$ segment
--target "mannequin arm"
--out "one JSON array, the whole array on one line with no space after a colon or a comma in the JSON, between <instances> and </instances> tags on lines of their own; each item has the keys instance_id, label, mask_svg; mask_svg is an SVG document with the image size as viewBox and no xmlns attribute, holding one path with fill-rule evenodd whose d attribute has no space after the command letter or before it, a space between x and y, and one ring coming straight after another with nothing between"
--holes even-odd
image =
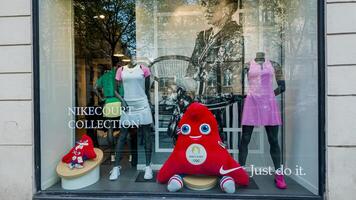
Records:
<instances>
[{"instance_id":1,"label":"mannequin arm","mask_svg":"<svg viewBox=\"0 0 356 200\"><path fill-rule=\"evenodd\" d=\"M145 78L145 92L148 99L148 102L150 102L150 76L149 76Z\"/></svg>"},{"instance_id":2,"label":"mannequin arm","mask_svg":"<svg viewBox=\"0 0 356 200\"><path fill-rule=\"evenodd\" d=\"M285 92L285 81L283 80L278 80L277 82L278 86L274 91L275 96L277 96L282 93Z\"/></svg>"},{"instance_id":3,"label":"mannequin arm","mask_svg":"<svg viewBox=\"0 0 356 200\"><path fill-rule=\"evenodd\" d=\"M99 90L99 88L97 84L95 84L94 87L94 91L97 96L98 96L99 100L99 101L103 101L104 99L104 98Z\"/></svg>"},{"instance_id":4,"label":"mannequin arm","mask_svg":"<svg viewBox=\"0 0 356 200\"><path fill-rule=\"evenodd\" d=\"M241 75L242 76L241 79L242 84L241 82L243 88L243 92L242 96L245 97L246 97L247 89L247 84L246 84L247 82L246 77L247 77L246 75L248 74L249 68L250 63L245 63L242 70Z\"/></svg>"},{"instance_id":5,"label":"mannequin arm","mask_svg":"<svg viewBox=\"0 0 356 200\"><path fill-rule=\"evenodd\" d=\"M276 62L272 61L272 64L275 70L275 75L276 81L278 86L274 91L275 96L277 96L282 93L285 92L286 89L285 84L285 80L283 70L281 65Z\"/></svg>"},{"instance_id":6,"label":"mannequin arm","mask_svg":"<svg viewBox=\"0 0 356 200\"><path fill-rule=\"evenodd\" d=\"M128 106L126 102L122 97L117 91L116 89L115 91L115 96L121 101L123 106L126 107ZM115 88L119 88L117 87L120 86L121 83L122 85L121 81L116 81L115 84Z\"/></svg>"}]
</instances>

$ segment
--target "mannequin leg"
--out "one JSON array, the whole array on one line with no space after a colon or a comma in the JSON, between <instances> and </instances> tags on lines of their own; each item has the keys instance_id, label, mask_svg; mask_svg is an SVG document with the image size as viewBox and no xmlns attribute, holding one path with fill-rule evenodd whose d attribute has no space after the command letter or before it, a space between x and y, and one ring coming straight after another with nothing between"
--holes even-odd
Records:
<instances>
[{"instance_id":1,"label":"mannequin leg","mask_svg":"<svg viewBox=\"0 0 356 200\"><path fill-rule=\"evenodd\" d=\"M116 155L115 150L115 146L117 142L116 140L115 142L115 138L113 134L114 134L114 125L112 121L109 121L109 126L107 130L107 140L110 147L110 158L113 159L113 155L114 156ZM109 119L107 118L107 120L111 120Z\"/></svg>"},{"instance_id":2,"label":"mannequin leg","mask_svg":"<svg viewBox=\"0 0 356 200\"><path fill-rule=\"evenodd\" d=\"M115 159L115 166L119 166L120 164L121 158L122 160L122 155L128 135L128 129L126 128L121 128L120 131L120 135L117 142L115 149L116 150Z\"/></svg>"},{"instance_id":3,"label":"mannequin leg","mask_svg":"<svg viewBox=\"0 0 356 200\"><path fill-rule=\"evenodd\" d=\"M152 144L151 129L150 125L143 125L141 126L140 127L140 133L141 131L143 138L144 136L144 144L146 160L146 166L149 166L151 162L152 148Z\"/></svg>"},{"instance_id":4,"label":"mannequin leg","mask_svg":"<svg viewBox=\"0 0 356 200\"><path fill-rule=\"evenodd\" d=\"M114 126L112 121L109 122L109 127L107 131L109 132L107 132L107 136L108 144L112 147L114 147L112 146L116 144L115 143L113 133L113 126Z\"/></svg>"},{"instance_id":5,"label":"mannequin leg","mask_svg":"<svg viewBox=\"0 0 356 200\"><path fill-rule=\"evenodd\" d=\"M275 169L277 169L281 167L281 152L280 147L278 141L278 132L279 126L265 126L265 128L267 133L268 139L270 146L270 154L274 164Z\"/></svg>"},{"instance_id":6,"label":"mannequin leg","mask_svg":"<svg viewBox=\"0 0 356 200\"><path fill-rule=\"evenodd\" d=\"M274 181L277 188L282 189L286 189L287 187L286 180L285 182L284 176L281 170L278 169L281 167L281 152L280 147L278 141L278 130L279 126L266 126L265 128L267 133L268 139L270 146L270 152L274 165L276 171L275 172L275 176Z\"/></svg>"},{"instance_id":7,"label":"mannequin leg","mask_svg":"<svg viewBox=\"0 0 356 200\"><path fill-rule=\"evenodd\" d=\"M139 132L140 135L137 135L138 138L140 138L140 145L139 143L140 146L144 145L144 137L142 132Z\"/></svg>"},{"instance_id":8,"label":"mannequin leg","mask_svg":"<svg viewBox=\"0 0 356 200\"><path fill-rule=\"evenodd\" d=\"M120 162L122 158L122 154L126 141L128 137L128 129L126 128L121 128L119 137L115 147L115 161L113 169L110 172L109 180L113 181L118 179L118 178L120 174ZM129 142L128 143L129 145Z\"/></svg>"},{"instance_id":9,"label":"mannequin leg","mask_svg":"<svg viewBox=\"0 0 356 200\"><path fill-rule=\"evenodd\" d=\"M146 164L144 176L144 179L148 180L153 178L153 173L152 169L150 165L151 164L152 146L151 127L151 125L144 125L140 126L140 133L141 131L143 138L144 136L144 144L145 152Z\"/></svg>"},{"instance_id":10,"label":"mannequin leg","mask_svg":"<svg viewBox=\"0 0 356 200\"><path fill-rule=\"evenodd\" d=\"M242 134L241 143L239 149L239 163L241 166L245 166L248 153L248 146L250 142L252 134L254 127L255 126L243 126L242 129Z\"/></svg>"},{"instance_id":11,"label":"mannequin leg","mask_svg":"<svg viewBox=\"0 0 356 200\"><path fill-rule=\"evenodd\" d=\"M92 139L94 147L99 147L99 145L97 137L97 130L95 129L87 129L87 135Z\"/></svg>"},{"instance_id":12,"label":"mannequin leg","mask_svg":"<svg viewBox=\"0 0 356 200\"><path fill-rule=\"evenodd\" d=\"M131 145L130 149L132 158L131 165L134 167L138 166L137 165L138 158L137 149L137 129L135 128L130 128L129 130L131 138L130 143L130 147Z\"/></svg>"}]
</instances>

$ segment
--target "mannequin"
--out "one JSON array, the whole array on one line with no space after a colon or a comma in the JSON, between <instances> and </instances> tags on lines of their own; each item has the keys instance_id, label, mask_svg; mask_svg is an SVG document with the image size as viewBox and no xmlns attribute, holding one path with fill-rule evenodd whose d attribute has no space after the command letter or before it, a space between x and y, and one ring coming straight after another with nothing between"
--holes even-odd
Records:
<instances>
[{"instance_id":1,"label":"mannequin","mask_svg":"<svg viewBox=\"0 0 356 200\"><path fill-rule=\"evenodd\" d=\"M116 77L117 82L119 85L123 85L125 93L124 99L126 103L125 108L125 112L122 112L121 121L127 121L131 122L133 121L139 125L138 130L140 134L144 137L144 141L146 164L144 179L153 179L153 174L151 166L152 143L151 132L151 125L153 121L152 115L149 102L150 97L149 93L150 79L150 69L142 65L139 65L134 62L122 67L117 70ZM121 133L116 146L116 158L114 167L110 173L110 180L116 180L120 174L120 161L122 157L122 153L126 140L131 140L128 128L122 127L120 130ZM120 97L120 94L116 92L116 96Z\"/></svg>"},{"instance_id":2,"label":"mannequin","mask_svg":"<svg viewBox=\"0 0 356 200\"><path fill-rule=\"evenodd\" d=\"M242 134L239 157L239 162L241 165L245 165L248 152L248 145L250 141L254 126L264 126L267 133L268 139L270 146L270 152L274 165L276 173L275 176L275 182L277 187L281 189L287 188L283 174L280 173L281 163L281 150L278 141L278 129L282 122L278 106L275 97L285 91L285 82L281 66L277 63L269 60L265 58L265 53L261 52L258 52L255 59L245 65L244 72L248 74L249 88L244 104L242 120ZM273 90L273 77L275 77L278 85L277 89Z\"/></svg>"},{"instance_id":3,"label":"mannequin","mask_svg":"<svg viewBox=\"0 0 356 200\"><path fill-rule=\"evenodd\" d=\"M115 79L116 72L120 62L119 58L115 57L113 57L112 62L112 67L110 68L105 69L105 71L103 75L97 80L94 86L94 90L99 99L99 102L101 102L105 105L102 107L111 103L119 102L123 102L123 99L120 97L123 96L123 88L117 86ZM112 121L110 121L107 135L108 142L110 146L114 144L113 132L114 126ZM111 116L109 117L104 115L105 118L110 119L114 119L117 117L113 117ZM115 97L115 92L118 92L120 94L119 98ZM121 107L118 107L113 110L119 112L120 108Z\"/></svg>"}]
</instances>

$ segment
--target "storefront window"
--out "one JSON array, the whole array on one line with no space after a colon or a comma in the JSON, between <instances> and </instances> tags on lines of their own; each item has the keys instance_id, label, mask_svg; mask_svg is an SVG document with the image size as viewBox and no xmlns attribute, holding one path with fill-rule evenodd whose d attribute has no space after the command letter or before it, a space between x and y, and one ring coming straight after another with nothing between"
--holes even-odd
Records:
<instances>
[{"instance_id":1,"label":"storefront window","mask_svg":"<svg viewBox=\"0 0 356 200\"><path fill-rule=\"evenodd\" d=\"M94 1L72 0L39 0L40 53L41 151L41 190L62 191L131 192L156 194L201 194L311 196L319 194L318 133L318 49L317 0L175 0L106 0Z\"/></svg>"}]
</instances>

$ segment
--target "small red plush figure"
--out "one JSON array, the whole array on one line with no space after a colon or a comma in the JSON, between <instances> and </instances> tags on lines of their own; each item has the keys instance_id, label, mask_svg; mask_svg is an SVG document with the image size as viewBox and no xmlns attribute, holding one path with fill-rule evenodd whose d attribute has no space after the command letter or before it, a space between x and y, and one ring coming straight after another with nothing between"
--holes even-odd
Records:
<instances>
[{"instance_id":1,"label":"small red plush figure","mask_svg":"<svg viewBox=\"0 0 356 200\"><path fill-rule=\"evenodd\" d=\"M249 177L245 170L231 157L221 140L219 135L217 122L213 114L203 105L199 103L193 103L187 109L179 123L179 133L176 145L172 153L159 172L157 176L158 183L167 183L168 181L167 189L172 192L178 191L183 187L183 183L181 175L200 175L217 176L222 177L220 180L220 186L223 191L229 193L235 193L235 183L239 185L246 186L249 184Z\"/></svg>"},{"instance_id":2,"label":"small red plush figure","mask_svg":"<svg viewBox=\"0 0 356 200\"><path fill-rule=\"evenodd\" d=\"M93 142L91 138L85 134L84 134L81 139L77 142L76 146L71 149L62 159L62 162L67 163L70 169L77 168L83 168L84 161L90 159L96 158L96 154L94 150L94 147Z\"/></svg>"}]
</instances>

